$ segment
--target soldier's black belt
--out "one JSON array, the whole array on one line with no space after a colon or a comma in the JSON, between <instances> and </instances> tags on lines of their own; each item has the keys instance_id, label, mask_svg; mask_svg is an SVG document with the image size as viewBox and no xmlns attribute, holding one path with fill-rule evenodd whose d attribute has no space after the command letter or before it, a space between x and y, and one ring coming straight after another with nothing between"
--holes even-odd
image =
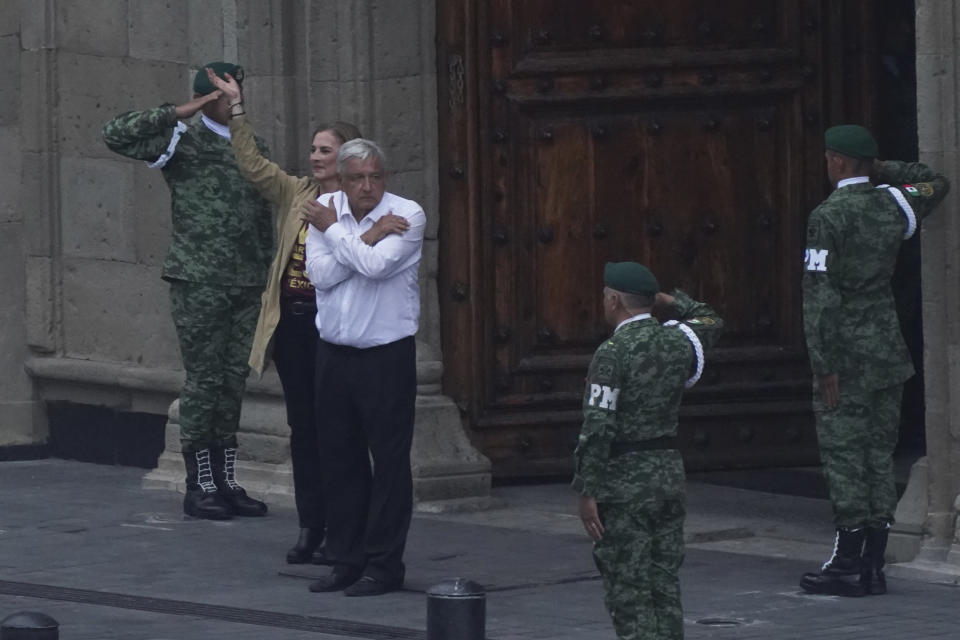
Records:
<instances>
[{"instance_id":1,"label":"soldier's black belt","mask_svg":"<svg viewBox=\"0 0 960 640\"><path fill-rule=\"evenodd\" d=\"M632 452L656 450L677 449L677 440L675 436L663 436L661 437L638 441L626 441L612 442L610 446L610 457L615 458Z\"/></svg>"}]
</instances>

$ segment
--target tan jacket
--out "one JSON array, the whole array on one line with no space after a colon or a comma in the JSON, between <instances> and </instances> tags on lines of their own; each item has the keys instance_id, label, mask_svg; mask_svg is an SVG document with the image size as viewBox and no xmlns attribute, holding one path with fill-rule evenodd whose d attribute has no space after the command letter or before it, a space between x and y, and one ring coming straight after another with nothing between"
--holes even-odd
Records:
<instances>
[{"instance_id":1,"label":"tan jacket","mask_svg":"<svg viewBox=\"0 0 960 640\"><path fill-rule=\"evenodd\" d=\"M253 127L243 116L230 119L231 142L240 171L246 179L256 186L262 196L276 205L277 212L276 229L276 251L269 270L267 285L263 293L260 313L248 364L258 375L262 374L270 358L273 337L280 318L280 303L281 281L302 224L299 213L305 201L317 198L319 185L315 178L291 176L261 154L256 144Z\"/></svg>"}]
</instances>

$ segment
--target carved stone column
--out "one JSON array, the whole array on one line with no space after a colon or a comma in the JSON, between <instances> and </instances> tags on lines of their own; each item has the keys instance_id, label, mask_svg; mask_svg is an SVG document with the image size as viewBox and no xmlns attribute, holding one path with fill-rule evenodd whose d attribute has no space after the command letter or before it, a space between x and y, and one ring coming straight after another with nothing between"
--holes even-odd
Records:
<instances>
[{"instance_id":1,"label":"carved stone column","mask_svg":"<svg viewBox=\"0 0 960 640\"><path fill-rule=\"evenodd\" d=\"M919 141L921 160L939 169L951 180L953 191L935 214L925 222L922 231L923 316L924 320L927 456L916 463L912 470L907 490L900 502L888 552L889 559L903 564L891 568L891 575L913 575L938 579L945 575L960 576L960 541L957 536L960 486L960 358L960 273L957 269L957 257L960 253L960 218L956 215L957 191L960 187L960 169L957 133L958 115L958 28L960 24L960 1L917 0L917 66Z\"/></svg>"}]
</instances>

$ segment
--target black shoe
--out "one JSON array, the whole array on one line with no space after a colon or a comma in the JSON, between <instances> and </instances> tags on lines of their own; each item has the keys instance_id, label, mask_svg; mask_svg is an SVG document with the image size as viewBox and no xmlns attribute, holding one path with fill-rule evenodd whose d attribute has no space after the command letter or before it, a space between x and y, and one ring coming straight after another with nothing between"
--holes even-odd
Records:
<instances>
[{"instance_id":1,"label":"black shoe","mask_svg":"<svg viewBox=\"0 0 960 640\"><path fill-rule=\"evenodd\" d=\"M183 510L185 515L196 518L215 520L228 520L232 518L232 513L230 508L220 497L217 492L206 492L200 489L186 491L183 503Z\"/></svg>"},{"instance_id":2,"label":"black shoe","mask_svg":"<svg viewBox=\"0 0 960 640\"><path fill-rule=\"evenodd\" d=\"M864 595L864 590L860 582L862 567L861 555L866 532L864 528L853 529L838 527L836 537L834 550L830 558L821 568L820 573L807 573L802 576L799 586L805 591L812 594L856 597Z\"/></svg>"},{"instance_id":3,"label":"black shoe","mask_svg":"<svg viewBox=\"0 0 960 640\"><path fill-rule=\"evenodd\" d=\"M862 568L860 576L860 583L865 593L869 595L881 595L887 592L885 576L883 569L885 562L885 553L889 532L889 524L885 523L881 526L867 527L862 559Z\"/></svg>"},{"instance_id":4,"label":"black shoe","mask_svg":"<svg viewBox=\"0 0 960 640\"><path fill-rule=\"evenodd\" d=\"M807 573L802 576L800 586L805 592L817 595L831 595L849 597L859 597L865 595L864 589L859 581L859 578L855 579L849 576L844 577L827 575L820 573Z\"/></svg>"},{"instance_id":5,"label":"black shoe","mask_svg":"<svg viewBox=\"0 0 960 640\"><path fill-rule=\"evenodd\" d=\"M226 520L232 517L231 509L220 497L212 475L210 449L204 449L197 451L182 451L186 472L186 490L183 503L183 511L188 516L198 518L216 520Z\"/></svg>"},{"instance_id":6,"label":"black shoe","mask_svg":"<svg viewBox=\"0 0 960 640\"><path fill-rule=\"evenodd\" d=\"M249 517L261 517L266 515L268 510L266 504L248 496L246 492L236 481L236 463L237 451L236 447L211 447L210 454L213 480L221 497L230 507L234 515Z\"/></svg>"},{"instance_id":7,"label":"black shoe","mask_svg":"<svg viewBox=\"0 0 960 640\"><path fill-rule=\"evenodd\" d=\"M866 532L865 528L852 529L839 527L836 534L835 546L830 559L822 566L820 574L830 577L838 577L856 575L861 574L862 564L861 558Z\"/></svg>"},{"instance_id":8,"label":"black shoe","mask_svg":"<svg viewBox=\"0 0 960 640\"><path fill-rule=\"evenodd\" d=\"M218 493L224 502L227 504L234 515L246 517L261 517L266 515L268 510L267 505L263 502L249 497L244 489L238 487L234 489L218 490Z\"/></svg>"},{"instance_id":9,"label":"black shoe","mask_svg":"<svg viewBox=\"0 0 960 640\"><path fill-rule=\"evenodd\" d=\"M887 589L885 575L882 570L871 570L864 574L861 574L860 583L865 595L882 595L887 593Z\"/></svg>"},{"instance_id":10,"label":"black shoe","mask_svg":"<svg viewBox=\"0 0 960 640\"><path fill-rule=\"evenodd\" d=\"M305 528L301 528L298 539L294 546L288 550L285 561L289 564L306 564L311 563L316 551L324 538L322 529Z\"/></svg>"},{"instance_id":11,"label":"black shoe","mask_svg":"<svg viewBox=\"0 0 960 640\"><path fill-rule=\"evenodd\" d=\"M323 577L309 585L310 592L330 592L343 590L357 582L361 575L361 571L355 570L341 572L334 570L327 576Z\"/></svg>"},{"instance_id":12,"label":"black shoe","mask_svg":"<svg viewBox=\"0 0 960 640\"><path fill-rule=\"evenodd\" d=\"M332 559L327 556L325 547L321 546L313 552L310 562L315 565L323 565L332 566L334 563Z\"/></svg>"},{"instance_id":13,"label":"black shoe","mask_svg":"<svg viewBox=\"0 0 960 640\"><path fill-rule=\"evenodd\" d=\"M397 579L385 581L366 575L344 590L344 595L353 597L376 596L399 590L402 587L403 579Z\"/></svg>"}]
</instances>

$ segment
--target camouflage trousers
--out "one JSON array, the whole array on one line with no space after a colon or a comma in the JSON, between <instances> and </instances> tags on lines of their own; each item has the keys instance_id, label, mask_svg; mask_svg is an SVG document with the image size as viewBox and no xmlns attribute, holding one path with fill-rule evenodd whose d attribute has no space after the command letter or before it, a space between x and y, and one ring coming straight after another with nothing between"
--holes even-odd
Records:
<instances>
[{"instance_id":1,"label":"camouflage trousers","mask_svg":"<svg viewBox=\"0 0 960 640\"><path fill-rule=\"evenodd\" d=\"M261 287L233 287L176 280L170 283L171 308L186 376L180 396L180 438L184 451L200 450L212 446L235 446L243 394L249 370L248 361L260 306Z\"/></svg>"},{"instance_id":2,"label":"camouflage trousers","mask_svg":"<svg viewBox=\"0 0 960 640\"><path fill-rule=\"evenodd\" d=\"M598 509L605 531L601 540L594 544L594 559L603 579L606 605L619 640L680 640L684 635L682 607L678 572L684 557L683 526L685 514L685 499L648 500L625 503L600 503Z\"/></svg>"},{"instance_id":3,"label":"camouflage trousers","mask_svg":"<svg viewBox=\"0 0 960 640\"><path fill-rule=\"evenodd\" d=\"M892 522L897 502L892 456L897 442L902 393L902 385L871 391L844 392L841 385L840 401L837 408L828 411L815 404L816 425L820 454L834 512L835 524L839 527L854 528L879 525Z\"/></svg>"}]
</instances>

